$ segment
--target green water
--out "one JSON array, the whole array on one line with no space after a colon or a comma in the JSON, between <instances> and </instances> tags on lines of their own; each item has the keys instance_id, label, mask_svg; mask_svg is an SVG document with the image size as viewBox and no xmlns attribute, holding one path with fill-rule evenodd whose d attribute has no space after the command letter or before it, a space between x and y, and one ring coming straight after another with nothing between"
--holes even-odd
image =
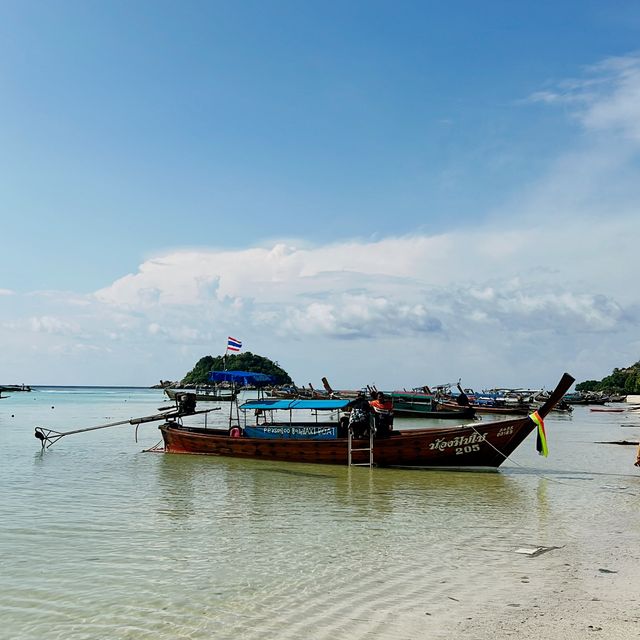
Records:
<instances>
[{"instance_id":1,"label":"green water","mask_svg":"<svg viewBox=\"0 0 640 640\"><path fill-rule=\"evenodd\" d=\"M549 459L538 457L532 436L497 473L384 470L262 462L141 452L161 439L155 425L141 425L135 442L135 427L125 426L66 437L43 454L32 430L37 425L64 431L149 414L168 404L160 391L139 389L47 388L0 399L0 637L15 640L35 639L316 638L453 638L455 624L485 611L517 606L535 593L556 589L567 561L597 570L616 544L640 546L640 473L633 466L635 447L595 444L599 440L640 439L640 414L597 414L577 407L572 417L552 416L546 421L550 447ZM528 546L559 547L534 559L514 552ZM227 418L221 412L208 419L222 422Z\"/></svg>"}]
</instances>

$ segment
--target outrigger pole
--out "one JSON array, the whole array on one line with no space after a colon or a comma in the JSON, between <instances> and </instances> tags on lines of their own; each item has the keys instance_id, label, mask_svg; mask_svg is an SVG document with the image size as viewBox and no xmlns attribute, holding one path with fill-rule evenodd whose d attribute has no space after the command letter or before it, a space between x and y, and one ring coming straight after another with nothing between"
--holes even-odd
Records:
<instances>
[{"instance_id":1,"label":"outrigger pole","mask_svg":"<svg viewBox=\"0 0 640 640\"><path fill-rule=\"evenodd\" d=\"M43 450L51 446L64 436L118 426L127 424L134 425L138 425L144 423L169 419L178 419L187 416L200 414L204 414L222 409L218 407L202 410L195 410L195 394L187 394L185 393L176 398L176 406L172 407L160 408L161 413L143 417L120 421L64 432L60 432L42 427L35 427L35 437L41 441ZM194 396L185 398L184 396Z\"/></svg>"}]
</instances>

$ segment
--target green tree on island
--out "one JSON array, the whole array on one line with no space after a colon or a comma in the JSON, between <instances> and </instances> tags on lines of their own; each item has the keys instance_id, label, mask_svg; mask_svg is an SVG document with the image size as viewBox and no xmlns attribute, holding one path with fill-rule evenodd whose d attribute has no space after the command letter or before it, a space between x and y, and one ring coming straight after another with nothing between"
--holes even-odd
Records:
<instances>
[{"instance_id":1,"label":"green tree on island","mask_svg":"<svg viewBox=\"0 0 640 640\"><path fill-rule=\"evenodd\" d=\"M209 383L209 371L238 370L266 374L274 377L276 384L293 384L289 374L280 367L277 362L250 352L246 352L239 354L232 354L225 356L203 356L181 382L185 384L195 384L200 385Z\"/></svg>"},{"instance_id":2,"label":"green tree on island","mask_svg":"<svg viewBox=\"0 0 640 640\"><path fill-rule=\"evenodd\" d=\"M633 395L640 394L640 360L629 367L621 369L615 368L609 376L604 377L601 381L593 380L587 380L576 385L576 391L592 391Z\"/></svg>"}]
</instances>

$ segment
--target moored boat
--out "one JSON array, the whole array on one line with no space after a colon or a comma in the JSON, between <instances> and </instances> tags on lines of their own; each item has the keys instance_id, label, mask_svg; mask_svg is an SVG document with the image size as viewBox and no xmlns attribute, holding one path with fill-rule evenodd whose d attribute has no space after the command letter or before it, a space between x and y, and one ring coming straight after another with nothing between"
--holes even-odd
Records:
<instances>
[{"instance_id":1,"label":"moored boat","mask_svg":"<svg viewBox=\"0 0 640 640\"><path fill-rule=\"evenodd\" d=\"M479 414L510 415L526 415L531 412L531 407L527 404L515 406L506 406L487 403L471 402L467 405L459 405L456 401L437 399L436 402L437 406L443 410L451 410L460 409L461 406L467 406L471 407Z\"/></svg>"},{"instance_id":2,"label":"moored boat","mask_svg":"<svg viewBox=\"0 0 640 640\"><path fill-rule=\"evenodd\" d=\"M597 392L589 392L577 391L564 396L563 400L570 405L603 405L610 400L607 395Z\"/></svg>"},{"instance_id":3,"label":"moored boat","mask_svg":"<svg viewBox=\"0 0 640 640\"><path fill-rule=\"evenodd\" d=\"M2 391L9 392L31 392L32 390L29 385L22 384L20 385L0 385L0 394Z\"/></svg>"},{"instance_id":4,"label":"moored boat","mask_svg":"<svg viewBox=\"0 0 640 640\"><path fill-rule=\"evenodd\" d=\"M197 402L210 402L233 401L237 398L237 391L233 389L212 388L176 389L165 388L164 392L171 400L175 400L179 394L188 393L194 394Z\"/></svg>"},{"instance_id":5,"label":"moored boat","mask_svg":"<svg viewBox=\"0 0 640 640\"><path fill-rule=\"evenodd\" d=\"M415 403L431 404L434 398L434 394L423 391L413 390L415 391L396 390L394 391L384 392L387 396L391 398L393 402L400 401Z\"/></svg>"},{"instance_id":6,"label":"moored boat","mask_svg":"<svg viewBox=\"0 0 640 640\"><path fill-rule=\"evenodd\" d=\"M545 403L532 415L500 421L431 428L393 430L388 437L372 437L368 439L352 439L338 420L321 418L328 411L345 411L351 403L347 400L262 400L247 402L241 406L245 421L232 421L231 411L229 429L193 427L170 420L159 426L164 442L163 452L220 456L263 460L345 465L350 464L371 464L382 467L427 468L498 468L535 428L541 428L542 421L573 383L575 378L565 373L557 387ZM285 409L290 419L281 421L270 418L274 411ZM299 411L315 413L314 422L293 415ZM255 416L255 423L249 423L248 415Z\"/></svg>"},{"instance_id":7,"label":"moored boat","mask_svg":"<svg viewBox=\"0 0 640 640\"><path fill-rule=\"evenodd\" d=\"M478 414L515 415L526 415L534 410L528 396L508 390L495 390L478 393L471 389L463 389L458 381L456 386L458 391L454 396L450 385L443 385L439 387L435 399L435 403L438 408L453 410L462 406L469 406L474 408Z\"/></svg>"},{"instance_id":8,"label":"moored boat","mask_svg":"<svg viewBox=\"0 0 640 640\"><path fill-rule=\"evenodd\" d=\"M393 399L393 412L396 417L418 418L429 419L443 419L472 420L476 415L476 409L472 407L458 406L455 408L437 408L436 404L421 402Z\"/></svg>"}]
</instances>

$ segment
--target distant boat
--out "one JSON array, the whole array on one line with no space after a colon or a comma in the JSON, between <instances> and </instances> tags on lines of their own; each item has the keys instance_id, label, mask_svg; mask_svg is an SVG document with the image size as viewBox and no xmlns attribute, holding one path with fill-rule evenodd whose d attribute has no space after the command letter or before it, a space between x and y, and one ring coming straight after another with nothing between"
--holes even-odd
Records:
<instances>
[{"instance_id":1,"label":"distant boat","mask_svg":"<svg viewBox=\"0 0 640 640\"><path fill-rule=\"evenodd\" d=\"M317 390L312 387L308 388L292 386L285 386L281 387L273 387L267 390L266 391L266 395L273 398L286 399L327 399L330 397L327 393Z\"/></svg>"},{"instance_id":2,"label":"distant boat","mask_svg":"<svg viewBox=\"0 0 640 640\"><path fill-rule=\"evenodd\" d=\"M526 404L519 406L498 406L494 404L486 404L475 402L469 402L468 406L474 409L478 413L501 415L525 415L532 411L530 405ZM435 400L437 406L444 410L445 409L451 410L460 409L462 405L458 404L455 400Z\"/></svg>"},{"instance_id":3,"label":"distant boat","mask_svg":"<svg viewBox=\"0 0 640 640\"><path fill-rule=\"evenodd\" d=\"M442 408L438 409L434 408L431 403L421 402L415 402L403 400L393 398L393 412L396 417L418 418L429 419L443 419L472 420L476 415L476 409L472 407L456 406L456 408Z\"/></svg>"},{"instance_id":4,"label":"distant boat","mask_svg":"<svg viewBox=\"0 0 640 640\"><path fill-rule=\"evenodd\" d=\"M183 393L190 393L195 395L196 401L203 402L217 402L232 401L236 399L237 395L237 391L230 389L219 389L221 388L205 389L200 388L192 389L173 389L165 388L164 392L170 399L175 400L177 395Z\"/></svg>"},{"instance_id":5,"label":"distant boat","mask_svg":"<svg viewBox=\"0 0 640 640\"><path fill-rule=\"evenodd\" d=\"M609 397L600 393L592 392L575 392L566 394L563 400L569 404L574 405L603 405L609 401Z\"/></svg>"},{"instance_id":6,"label":"distant boat","mask_svg":"<svg viewBox=\"0 0 640 640\"><path fill-rule=\"evenodd\" d=\"M0 385L0 393L5 392L31 392L32 390L30 386L22 384L23 385Z\"/></svg>"},{"instance_id":7,"label":"distant boat","mask_svg":"<svg viewBox=\"0 0 640 640\"><path fill-rule=\"evenodd\" d=\"M395 405L396 400L409 402L413 403L430 404L434 398L434 394L421 391L417 391L396 390L383 393L393 400Z\"/></svg>"}]
</instances>

